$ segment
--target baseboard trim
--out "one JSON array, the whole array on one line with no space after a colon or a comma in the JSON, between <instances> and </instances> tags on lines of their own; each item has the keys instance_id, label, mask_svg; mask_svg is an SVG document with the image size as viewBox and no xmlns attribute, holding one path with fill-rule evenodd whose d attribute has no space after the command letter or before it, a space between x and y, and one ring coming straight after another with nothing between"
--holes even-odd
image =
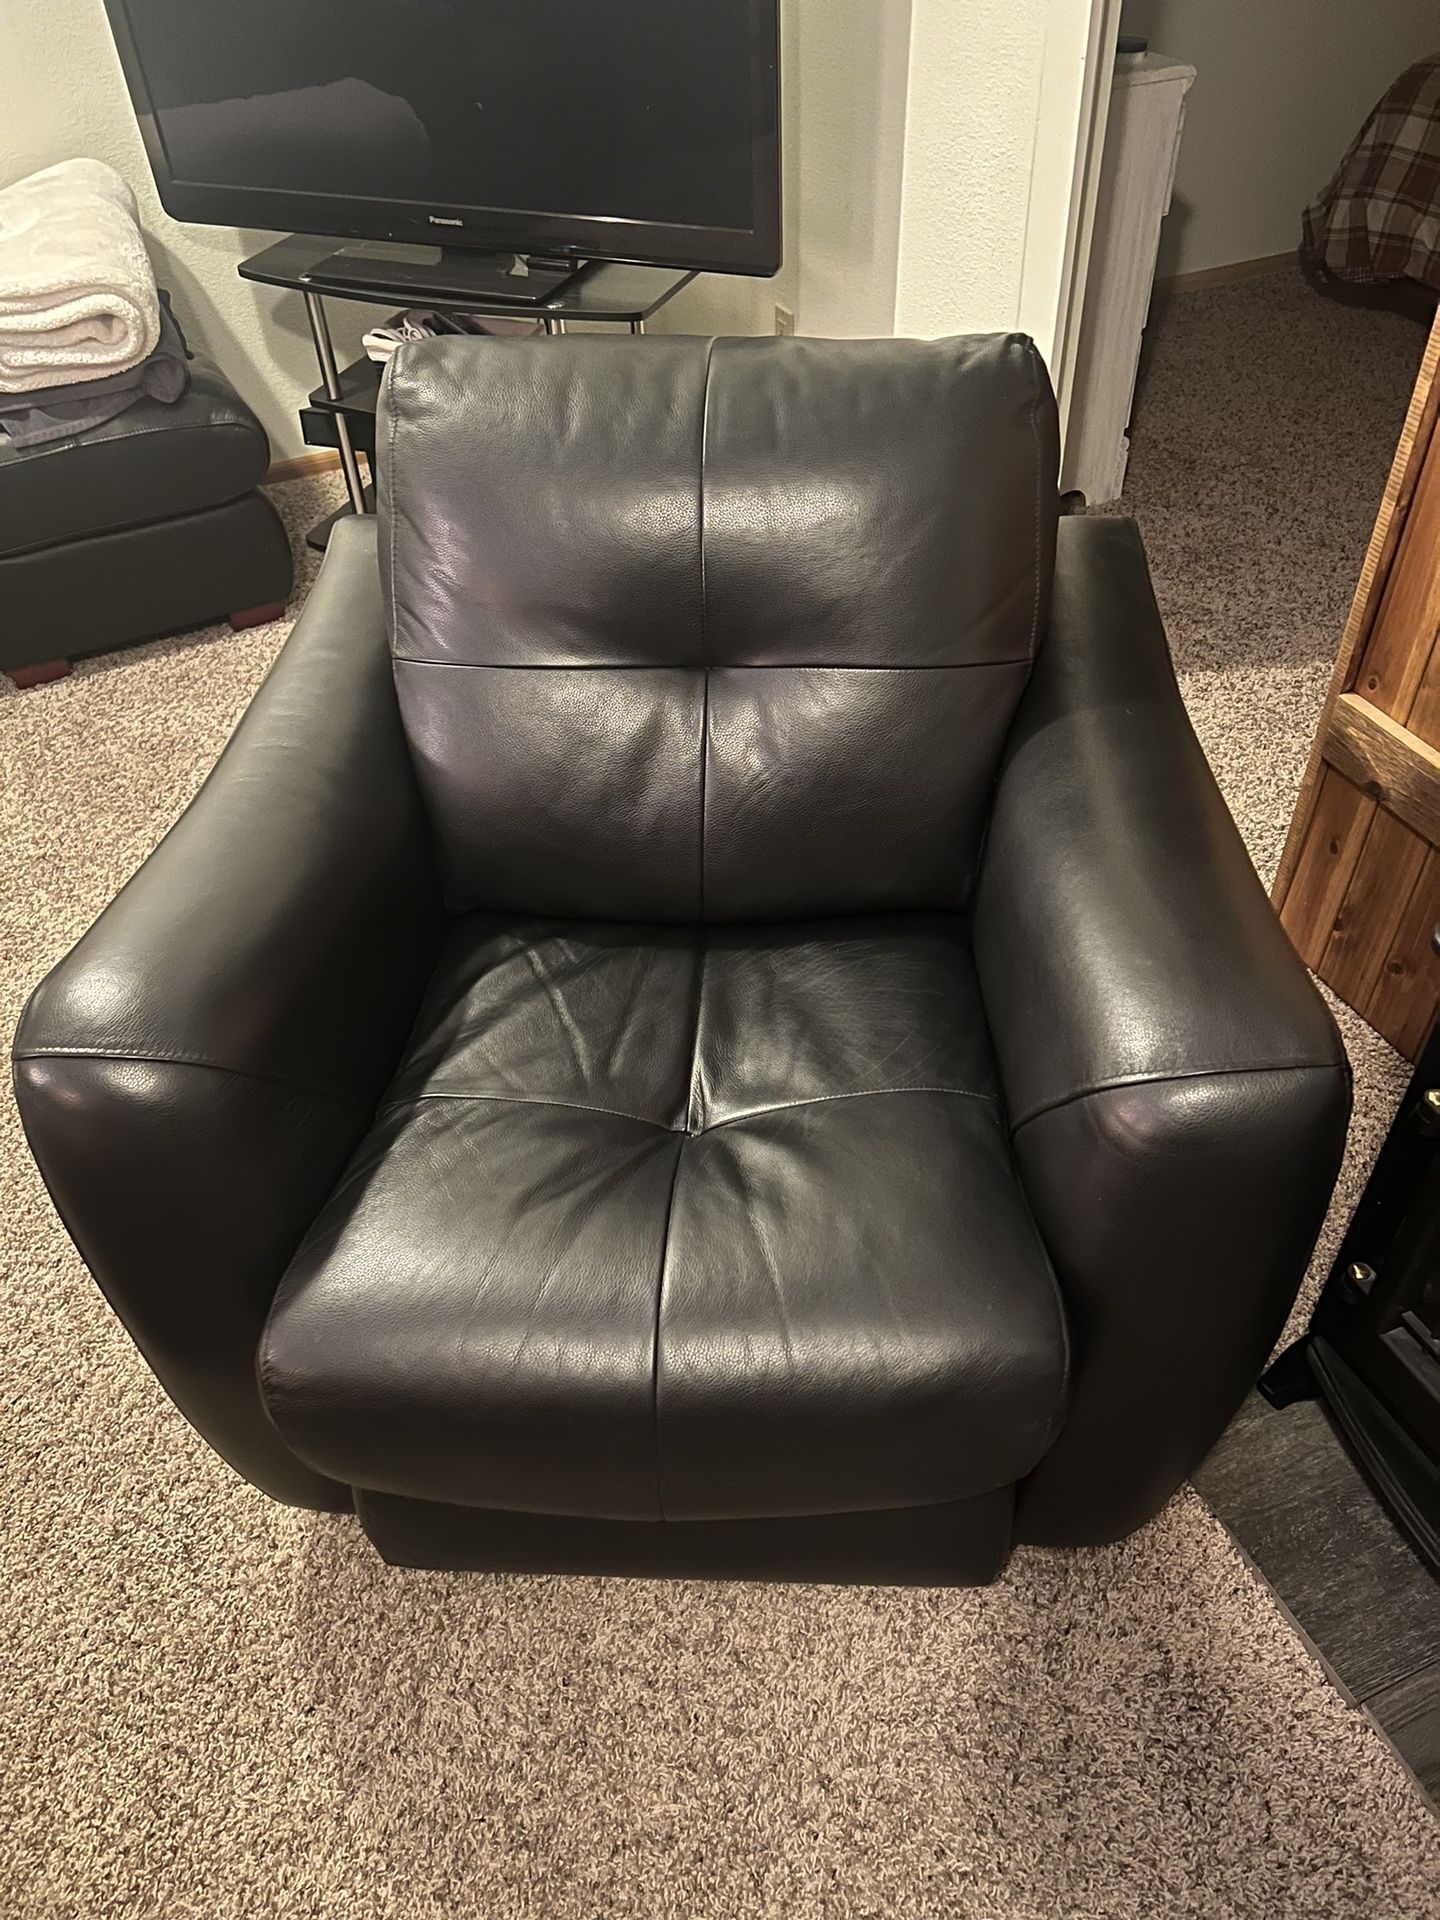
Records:
<instances>
[{"instance_id":1,"label":"baseboard trim","mask_svg":"<svg viewBox=\"0 0 1440 1920\"><path fill-rule=\"evenodd\" d=\"M1177 292L1197 290L1229 284L1267 275L1287 266L1296 267L1298 259L1297 251L1293 249L1284 252L1156 279L1156 291Z\"/></svg>"},{"instance_id":2,"label":"baseboard trim","mask_svg":"<svg viewBox=\"0 0 1440 1920\"><path fill-rule=\"evenodd\" d=\"M337 469L340 463L339 452L333 449L323 449L273 462L264 476L262 484L272 485Z\"/></svg>"}]
</instances>

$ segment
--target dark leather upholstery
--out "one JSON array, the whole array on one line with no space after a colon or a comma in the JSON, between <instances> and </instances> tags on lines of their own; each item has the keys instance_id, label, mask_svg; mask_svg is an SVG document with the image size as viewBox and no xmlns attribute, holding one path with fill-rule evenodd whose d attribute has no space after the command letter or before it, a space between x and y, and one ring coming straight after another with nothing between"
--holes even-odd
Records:
<instances>
[{"instance_id":1,"label":"dark leather upholstery","mask_svg":"<svg viewBox=\"0 0 1440 1920\"><path fill-rule=\"evenodd\" d=\"M1077 1358L1066 1429L1020 1495L1020 1537L1054 1545L1120 1536L1153 1512L1209 1448L1258 1372L1286 1316L1337 1170L1350 1105L1349 1068L1334 1024L1276 920L1187 721L1134 524L1110 518L1062 521L1049 632L1009 744L993 812L976 912L976 952L1021 1172L1062 1281Z\"/></svg>"},{"instance_id":2,"label":"dark leather upholstery","mask_svg":"<svg viewBox=\"0 0 1440 1920\"><path fill-rule=\"evenodd\" d=\"M456 926L379 1119L289 1271L262 1344L261 1379L274 1419L300 1456L335 1478L382 1491L501 1509L619 1519L736 1519L873 1510L960 1500L1016 1481L1038 1461L1060 1420L1065 1336L1048 1262L1011 1167L963 920L915 915L749 929L670 929L467 919Z\"/></svg>"},{"instance_id":3,"label":"dark leather upholstery","mask_svg":"<svg viewBox=\"0 0 1440 1920\"><path fill-rule=\"evenodd\" d=\"M262 494L252 491L235 501L197 513L59 543L0 559L0 671L45 660L108 650L209 623L227 614L286 601L294 572L287 534L274 508Z\"/></svg>"},{"instance_id":4,"label":"dark leather upholstery","mask_svg":"<svg viewBox=\"0 0 1440 1920\"><path fill-rule=\"evenodd\" d=\"M386 381L380 478L399 699L434 820L451 907L659 921L729 921L965 903L1001 743L1026 679L1048 596L1055 512L1056 413L1036 351L1020 337L888 344L659 339L637 354L627 339L588 337L551 356L512 340L478 357L460 338L394 358ZM875 768L904 766L905 778L878 783Z\"/></svg>"},{"instance_id":5,"label":"dark leather upholstery","mask_svg":"<svg viewBox=\"0 0 1440 1920\"><path fill-rule=\"evenodd\" d=\"M145 395L122 413L80 435L22 452L0 431L0 556L119 530L223 505L252 492L263 478L271 458L267 437L257 418L213 365L198 357L189 364L189 383L181 398L169 404Z\"/></svg>"},{"instance_id":6,"label":"dark leather upholstery","mask_svg":"<svg viewBox=\"0 0 1440 1920\"><path fill-rule=\"evenodd\" d=\"M1054 410L1024 344L621 342L430 343L398 355L381 443L383 596L369 525L342 528L297 633L199 801L31 1005L17 1041L18 1094L38 1161L82 1251L178 1403L237 1467L285 1499L355 1506L384 1554L405 1564L910 1580L990 1578L1010 1539L1103 1541L1152 1514L1224 1426L1280 1322L1329 1194L1349 1101L1336 1032L1269 910L1184 716L1134 530L1110 521L1054 521Z\"/></svg>"},{"instance_id":7,"label":"dark leather upholstery","mask_svg":"<svg viewBox=\"0 0 1440 1920\"><path fill-rule=\"evenodd\" d=\"M27 1132L61 1216L112 1303L182 1410L235 1467L279 1497L323 1505L348 1502L348 1493L321 1481L282 1444L255 1390L257 1338L281 1273L365 1129L398 1056L442 936L433 862L391 688L371 521L338 528L320 580L282 656L197 799L99 921L35 992L14 1042L17 1092Z\"/></svg>"},{"instance_id":8,"label":"dark leather upholstery","mask_svg":"<svg viewBox=\"0 0 1440 1920\"><path fill-rule=\"evenodd\" d=\"M213 366L197 357L185 395L170 405L146 396L114 419L73 438L20 453L0 431L0 669L123 645L286 599L292 582L292 556L283 526L270 503L255 490L270 461L269 443L260 422Z\"/></svg>"}]
</instances>

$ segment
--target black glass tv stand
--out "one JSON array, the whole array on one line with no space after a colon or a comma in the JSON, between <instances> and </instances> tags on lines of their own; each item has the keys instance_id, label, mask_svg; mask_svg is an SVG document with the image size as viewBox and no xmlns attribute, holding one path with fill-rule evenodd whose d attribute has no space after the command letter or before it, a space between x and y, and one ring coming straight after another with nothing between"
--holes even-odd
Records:
<instances>
[{"instance_id":1,"label":"black glass tv stand","mask_svg":"<svg viewBox=\"0 0 1440 1920\"><path fill-rule=\"evenodd\" d=\"M373 461L380 367L364 358L342 368L337 363L325 308L328 299L466 312L497 317L534 317L548 334L563 334L571 321L620 325L643 334L648 319L697 276L690 270L607 262L528 261L528 275L515 273L513 255L497 263L494 257L378 243L338 244L335 238L292 234L240 263L238 273L249 281L299 292L303 297L321 382L299 414L306 444L337 450L346 487L347 505L310 531L309 544L324 549L333 522L349 513L371 511L374 491L366 486L359 458ZM524 289L529 278L555 275L554 281L538 300Z\"/></svg>"},{"instance_id":2,"label":"black glass tv stand","mask_svg":"<svg viewBox=\"0 0 1440 1920\"><path fill-rule=\"evenodd\" d=\"M538 256L492 255L442 247L378 245L342 248L316 264L313 274L337 294L347 284L361 287L369 298L378 290L408 301L445 299L491 302L530 308L541 306L589 269L586 261L546 260Z\"/></svg>"}]
</instances>

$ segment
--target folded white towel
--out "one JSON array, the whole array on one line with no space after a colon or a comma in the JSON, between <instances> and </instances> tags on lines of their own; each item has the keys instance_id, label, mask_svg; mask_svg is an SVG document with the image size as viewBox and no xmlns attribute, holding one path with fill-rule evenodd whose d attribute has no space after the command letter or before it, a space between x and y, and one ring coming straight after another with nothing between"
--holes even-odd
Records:
<instances>
[{"instance_id":1,"label":"folded white towel","mask_svg":"<svg viewBox=\"0 0 1440 1920\"><path fill-rule=\"evenodd\" d=\"M161 331L154 275L138 228L136 203L130 189L112 167L89 158L60 163L0 190L0 392L20 393L87 380L128 369L153 352Z\"/></svg>"}]
</instances>

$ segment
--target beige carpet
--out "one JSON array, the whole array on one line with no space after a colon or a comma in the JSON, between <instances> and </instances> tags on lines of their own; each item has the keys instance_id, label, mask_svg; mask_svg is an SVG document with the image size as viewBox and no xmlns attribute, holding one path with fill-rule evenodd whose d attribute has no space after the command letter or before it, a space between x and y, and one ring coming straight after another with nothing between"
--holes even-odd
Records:
<instances>
[{"instance_id":1,"label":"beige carpet","mask_svg":"<svg viewBox=\"0 0 1440 1920\"><path fill-rule=\"evenodd\" d=\"M385 1571L349 1522L276 1509L220 1467L168 1406L62 1239L7 1108L3 1115L3 1591L1 1595L0 1914L135 1920L427 1920L431 1917L965 1916L965 1920L1266 1916L1266 1920L1422 1920L1440 1910L1437 1828L1381 1739L1336 1693L1198 1498L1188 1492L1137 1539L1073 1557L1023 1553L997 1588L976 1593L437 1577ZM1136 453L1136 487L1199 725L1262 862L1272 860L1419 344L1377 316L1285 311L1243 288L1238 322L1204 294L1161 328ZM88 922L191 794L274 654L282 629L212 633L91 662L69 682L0 700L4 776L0 1004L8 1031L25 990ZM1400 1082L1397 1062L1352 1020L1362 1105L1346 1188L1352 1193ZM1344 485L1305 476L1338 421L1348 431ZM283 490L297 525L319 510L313 482ZM1240 469L1269 434L1289 444L1285 458Z\"/></svg>"}]
</instances>

